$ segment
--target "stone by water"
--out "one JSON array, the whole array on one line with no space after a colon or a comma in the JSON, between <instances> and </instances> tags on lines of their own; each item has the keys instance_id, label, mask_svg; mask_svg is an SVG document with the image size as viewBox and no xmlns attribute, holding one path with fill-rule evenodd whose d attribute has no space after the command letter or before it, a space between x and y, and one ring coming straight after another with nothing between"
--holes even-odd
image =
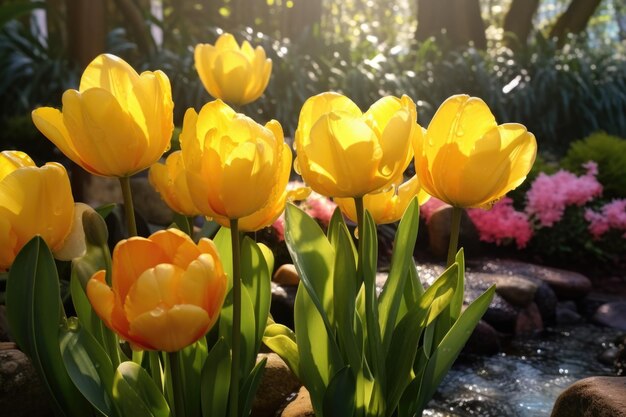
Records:
<instances>
[{"instance_id":1,"label":"stone by water","mask_svg":"<svg viewBox=\"0 0 626 417\"><path fill-rule=\"evenodd\" d=\"M545 330L541 336L524 340L515 340L502 353L488 357L471 356L460 357L439 388L424 415L430 417L549 417L555 401L559 394L576 380L591 376L615 375L611 366L604 365L598 360L598 356L610 347L620 332L591 324L580 324L575 326L557 327Z\"/></svg>"}]
</instances>

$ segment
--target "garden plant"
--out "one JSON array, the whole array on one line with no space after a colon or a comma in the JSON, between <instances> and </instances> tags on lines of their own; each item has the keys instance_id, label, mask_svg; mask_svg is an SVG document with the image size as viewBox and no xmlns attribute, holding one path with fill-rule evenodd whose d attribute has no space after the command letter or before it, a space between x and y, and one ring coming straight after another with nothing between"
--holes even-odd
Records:
<instances>
[{"instance_id":1,"label":"garden plant","mask_svg":"<svg viewBox=\"0 0 626 417\"><path fill-rule=\"evenodd\" d=\"M261 125L238 110L261 97L268 83L272 64L263 51L224 33L214 45L198 44L194 56L200 80L215 99L197 110L185 110L178 150L159 162L171 144L174 105L169 78L160 70L138 73L121 58L107 54L96 57L83 72L78 89L64 91L61 110L45 106L32 110L33 123L68 158L91 174L118 179L123 193L128 236L109 251L105 221L112 206L93 208L74 202L66 169L54 162L39 167L22 151L2 151L0 158L0 268L8 271L6 306L11 331L18 345L28 354L42 380L58 416L247 417L266 363L256 358L263 343L280 355L309 391L316 416L420 416L494 296L493 286L464 308L464 253L458 249L459 216L464 208L489 208L524 181L536 158L536 139L522 124L499 124L482 99L459 94L444 100L426 129L417 124L417 106L410 97L385 96L374 101L365 113L345 95L327 91L308 98L300 110L295 136L293 168L312 191L338 201L325 234L316 221L290 202L306 195L307 189L287 190L292 167L292 152L276 119ZM420 282L413 256L419 221L419 206L430 195L454 206L446 271L426 289ZM295 304L295 330L273 322L269 312L274 254L247 234L271 225L285 211L284 238L300 279ZM129 177L148 168L151 182L178 217L171 227L140 238L137 234ZM398 221L389 276L379 296L376 289L377 241L376 224ZM70 290L76 317L65 314L55 259L72 260ZM193 228L195 216L203 216L223 226L210 238ZM358 224L351 234L341 213ZM417 174L404 181L410 163Z\"/></svg>"}]
</instances>

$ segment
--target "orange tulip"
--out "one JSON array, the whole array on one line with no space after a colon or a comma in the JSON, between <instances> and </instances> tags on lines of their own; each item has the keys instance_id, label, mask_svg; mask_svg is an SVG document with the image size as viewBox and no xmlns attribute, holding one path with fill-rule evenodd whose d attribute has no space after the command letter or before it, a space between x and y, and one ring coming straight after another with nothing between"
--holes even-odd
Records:
<instances>
[{"instance_id":1,"label":"orange tulip","mask_svg":"<svg viewBox=\"0 0 626 417\"><path fill-rule=\"evenodd\" d=\"M203 238L197 245L185 234L175 229L157 231L148 238L135 237L119 242L113 252L112 289L105 281L106 271L102 270L95 273L87 284L87 294L95 311L107 326L129 342L134 349L160 350L168 352L177 351L193 343L203 336L217 321L225 296L227 285L227 277L224 271L215 246L211 240Z\"/></svg>"}]
</instances>

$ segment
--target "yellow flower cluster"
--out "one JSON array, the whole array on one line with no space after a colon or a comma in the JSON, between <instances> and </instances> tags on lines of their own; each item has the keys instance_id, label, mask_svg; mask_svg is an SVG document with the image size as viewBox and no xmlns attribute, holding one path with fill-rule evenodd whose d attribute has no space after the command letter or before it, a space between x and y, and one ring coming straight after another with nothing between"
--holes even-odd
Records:
<instances>
[{"instance_id":1,"label":"yellow flower cluster","mask_svg":"<svg viewBox=\"0 0 626 417\"><path fill-rule=\"evenodd\" d=\"M187 109L180 136L181 150L169 155L164 164L157 162L169 147L173 126L173 102L169 80L162 71L138 73L124 61L112 55L101 55L87 66L78 89L65 91L62 110L45 107L32 111L34 124L70 159L96 176L127 177L150 167L149 180L172 209L187 216L204 215L226 226L235 219L243 231L253 231L270 225L284 210L293 154L285 142L281 125L273 119L263 126L225 104L240 106L258 99L268 85L272 64L261 47L254 49L246 42L239 46L232 35L222 35L214 45L197 45L194 62L204 86L215 99L198 111ZM498 125L486 104L478 98L458 95L445 100L425 130L417 122L416 105L410 97L383 97L364 112L344 95L328 92L309 98L301 108L294 145L297 156L293 166L312 190L334 199L345 215L356 221L354 198L361 199L377 223L397 222L414 196L422 203L432 195L456 207L486 207L523 182L535 159L536 145L535 137L519 124ZM112 287L106 284L104 270L93 275L87 291L96 312L110 328L139 348L175 351L202 337L215 321L225 295L226 277L212 242L204 239L197 245L180 233L169 229L146 238L133 238L119 243L113 255ZM7 269L28 238L40 233L52 249L60 251L73 226L75 210L66 172L58 163L38 168L24 153L4 151L0 157L0 269ZM405 181L405 171L413 161L416 175Z\"/></svg>"}]
</instances>

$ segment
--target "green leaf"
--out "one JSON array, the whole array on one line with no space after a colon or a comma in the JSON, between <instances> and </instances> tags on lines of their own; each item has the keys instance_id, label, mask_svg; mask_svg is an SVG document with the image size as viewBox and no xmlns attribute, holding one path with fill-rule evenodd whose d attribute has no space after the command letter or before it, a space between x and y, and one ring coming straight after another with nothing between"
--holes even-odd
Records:
<instances>
[{"instance_id":1,"label":"green leaf","mask_svg":"<svg viewBox=\"0 0 626 417\"><path fill-rule=\"evenodd\" d=\"M334 288L334 306L336 331L341 350L345 355L344 359L356 373L361 368L362 358L362 348L355 336L355 306L357 279L357 268L352 247L351 239L346 225L339 225L334 245L336 255L335 260L333 284Z\"/></svg>"},{"instance_id":2,"label":"green leaf","mask_svg":"<svg viewBox=\"0 0 626 417\"><path fill-rule=\"evenodd\" d=\"M263 343L274 352L278 354L286 363L294 374L299 378L300 366L300 359L295 334L287 327L283 325L275 323L267 325L263 339Z\"/></svg>"},{"instance_id":3,"label":"green leaf","mask_svg":"<svg viewBox=\"0 0 626 417\"><path fill-rule=\"evenodd\" d=\"M303 383L309 391L315 413L321 413L325 389L330 381L330 377L339 369L344 367L341 357L332 335L327 332L320 314L301 281L297 291L294 309L294 317L296 337L300 359L300 369L299 374Z\"/></svg>"},{"instance_id":4,"label":"green leaf","mask_svg":"<svg viewBox=\"0 0 626 417\"><path fill-rule=\"evenodd\" d=\"M253 401L261 381L265 368L267 357L258 362L246 379L240 391L240 412L241 416L249 416L252 405Z\"/></svg>"},{"instance_id":5,"label":"green leaf","mask_svg":"<svg viewBox=\"0 0 626 417\"><path fill-rule=\"evenodd\" d=\"M96 212L104 219L116 208L116 204L115 203L111 203L109 204L103 205L95 209Z\"/></svg>"},{"instance_id":6,"label":"green leaf","mask_svg":"<svg viewBox=\"0 0 626 417\"><path fill-rule=\"evenodd\" d=\"M257 243L258 246L262 253L265 260L270 277L273 275L275 265L275 261L273 252L271 248L262 243Z\"/></svg>"},{"instance_id":7,"label":"green leaf","mask_svg":"<svg viewBox=\"0 0 626 417\"><path fill-rule=\"evenodd\" d=\"M330 324L333 320L333 281L334 251L331 245L316 221L304 212L292 204L287 204L285 211L286 224L285 233L285 240L290 254L302 283L309 294L311 300L317 308L327 332L332 334L332 328Z\"/></svg>"},{"instance_id":8,"label":"green leaf","mask_svg":"<svg viewBox=\"0 0 626 417\"><path fill-rule=\"evenodd\" d=\"M59 333L59 344L64 363L70 377L85 398L102 413L107 416L112 416L116 414L111 402L111 397L114 373L112 364L110 359L99 343L84 329L77 324L75 318L71 318L68 325L61 327Z\"/></svg>"},{"instance_id":9,"label":"green leaf","mask_svg":"<svg viewBox=\"0 0 626 417\"><path fill-rule=\"evenodd\" d=\"M327 234L329 242L334 246L336 245L336 241L338 236L338 234L342 225L345 226L345 222L344 221L343 216L339 207L336 207L332 215L327 228Z\"/></svg>"},{"instance_id":10,"label":"green leaf","mask_svg":"<svg viewBox=\"0 0 626 417\"><path fill-rule=\"evenodd\" d=\"M182 371L184 376L185 396L185 412L190 416L199 416L201 412L201 393L199 387L201 387L201 376L208 353L206 339L202 338L196 342L180 351L180 355L182 367Z\"/></svg>"},{"instance_id":11,"label":"green leaf","mask_svg":"<svg viewBox=\"0 0 626 417\"><path fill-rule=\"evenodd\" d=\"M352 370L348 367L344 367L334 375L328 386L324 397L323 406L323 417L349 417L354 415L355 411L355 399L356 381Z\"/></svg>"},{"instance_id":12,"label":"green leaf","mask_svg":"<svg viewBox=\"0 0 626 417\"><path fill-rule=\"evenodd\" d=\"M484 314L490 304L495 292L495 286L492 286L479 297L474 302L468 306L443 339L434 353L430 358L424 372L421 384L418 403L422 409L432 397L444 377L447 373L476 326L480 319Z\"/></svg>"},{"instance_id":13,"label":"green leaf","mask_svg":"<svg viewBox=\"0 0 626 417\"><path fill-rule=\"evenodd\" d=\"M205 237L208 238L213 239L216 235L220 229L222 227L217 223L218 222L205 220L205 221L199 233L199 238Z\"/></svg>"},{"instance_id":14,"label":"green leaf","mask_svg":"<svg viewBox=\"0 0 626 417\"><path fill-rule=\"evenodd\" d=\"M245 375L249 373L255 365L256 361L256 352L255 348L256 342L256 333L254 307L251 300L246 287L242 285L241 290L241 336L240 353L241 375ZM229 344L232 339L232 326L233 314L232 289L227 295L223 306L219 320L219 336L224 338Z\"/></svg>"},{"instance_id":15,"label":"green leaf","mask_svg":"<svg viewBox=\"0 0 626 417\"><path fill-rule=\"evenodd\" d=\"M456 255L456 259L455 260L458 265L458 276L457 287L450 305L450 317L453 323L455 322L461 314L464 300L465 270L464 251L462 247Z\"/></svg>"},{"instance_id":16,"label":"green leaf","mask_svg":"<svg viewBox=\"0 0 626 417\"><path fill-rule=\"evenodd\" d=\"M104 347L104 341L102 332L103 330L102 322L92 309L92 307L76 273L76 269L73 269L70 280L70 291L73 305L79 320L81 328L81 331L85 331L91 334L100 345Z\"/></svg>"},{"instance_id":17,"label":"green leaf","mask_svg":"<svg viewBox=\"0 0 626 417\"><path fill-rule=\"evenodd\" d=\"M228 404L231 366L231 352L229 347L224 338L220 338L209 352L202 371L201 393L202 417L226 417Z\"/></svg>"},{"instance_id":18,"label":"green leaf","mask_svg":"<svg viewBox=\"0 0 626 417\"><path fill-rule=\"evenodd\" d=\"M10 270L6 291L6 301L7 317L13 337L22 350L29 356L47 391L51 394L54 408L58 416L92 416L93 410L91 406L74 385L64 365L60 350L58 328L65 319L62 309L60 297L59 282L54 259L44 240L37 235L27 243L18 254Z\"/></svg>"},{"instance_id":19,"label":"green leaf","mask_svg":"<svg viewBox=\"0 0 626 417\"><path fill-rule=\"evenodd\" d=\"M366 304L365 307L365 322L367 334L367 345L369 351L368 362L373 375L374 379L381 387L385 387L386 382L384 364L384 359L378 313L378 301L376 293L377 254L378 252L376 226L370 213L366 209L364 219L364 230L359 232L362 240L363 251L362 270L364 283Z\"/></svg>"},{"instance_id":20,"label":"green leaf","mask_svg":"<svg viewBox=\"0 0 626 417\"><path fill-rule=\"evenodd\" d=\"M145 369L139 365L131 361L126 361L119 365L114 375L112 393L114 402L120 410L122 415L137 417L171 417L171 413L167 402L161 392Z\"/></svg>"},{"instance_id":21,"label":"green leaf","mask_svg":"<svg viewBox=\"0 0 626 417\"><path fill-rule=\"evenodd\" d=\"M397 316L404 293L406 279L409 273L409 269L414 265L413 254L418 231L419 221L419 207L416 196L405 212L401 220L395 237L392 256L390 272L381 294L379 302L380 316L380 323L384 349L384 353L388 350L394 326L397 320Z\"/></svg>"},{"instance_id":22,"label":"green leaf","mask_svg":"<svg viewBox=\"0 0 626 417\"><path fill-rule=\"evenodd\" d=\"M231 236L230 229L225 227L221 227L213 239L213 241L217 248L225 272L228 276L229 280L229 288L232 287L232 261L233 263Z\"/></svg>"},{"instance_id":23,"label":"green leaf","mask_svg":"<svg viewBox=\"0 0 626 417\"><path fill-rule=\"evenodd\" d=\"M252 239L245 237L242 242L241 265L241 274L243 286L246 288L254 309L255 329L254 358L260 348L269 313L271 301L271 275L262 250Z\"/></svg>"}]
</instances>

